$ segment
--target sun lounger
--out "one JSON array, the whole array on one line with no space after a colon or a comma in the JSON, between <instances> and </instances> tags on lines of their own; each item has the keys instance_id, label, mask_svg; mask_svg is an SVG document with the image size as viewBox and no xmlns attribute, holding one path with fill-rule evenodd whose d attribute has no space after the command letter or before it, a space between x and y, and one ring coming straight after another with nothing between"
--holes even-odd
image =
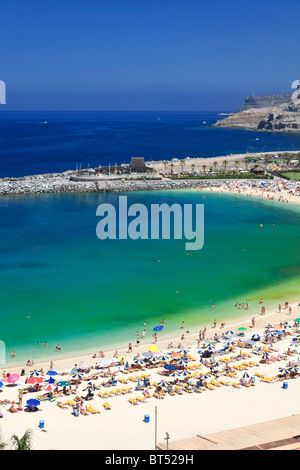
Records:
<instances>
[{"instance_id":1,"label":"sun lounger","mask_svg":"<svg viewBox=\"0 0 300 470\"><path fill-rule=\"evenodd\" d=\"M212 385L206 382L205 385L205 387L209 390L215 390L215 387Z\"/></svg>"},{"instance_id":2,"label":"sun lounger","mask_svg":"<svg viewBox=\"0 0 300 470\"><path fill-rule=\"evenodd\" d=\"M231 385L235 388L240 388L241 386L241 384L239 383L233 382Z\"/></svg>"},{"instance_id":3,"label":"sun lounger","mask_svg":"<svg viewBox=\"0 0 300 470\"><path fill-rule=\"evenodd\" d=\"M220 387L221 387L221 384L213 379L212 378L210 382L213 386Z\"/></svg>"},{"instance_id":4,"label":"sun lounger","mask_svg":"<svg viewBox=\"0 0 300 470\"><path fill-rule=\"evenodd\" d=\"M86 406L87 411L93 414L100 414L100 411L97 410L92 407L90 403L88 406Z\"/></svg>"},{"instance_id":5,"label":"sun lounger","mask_svg":"<svg viewBox=\"0 0 300 470\"><path fill-rule=\"evenodd\" d=\"M65 409L69 407L69 404L60 402L57 402L57 407L58 405L61 409Z\"/></svg>"},{"instance_id":6,"label":"sun lounger","mask_svg":"<svg viewBox=\"0 0 300 470\"><path fill-rule=\"evenodd\" d=\"M225 385L226 386L230 385L230 382L228 381L222 380L224 379L220 379L219 382L221 385Z\"/></svg>"},{"instance_id":7,"label":"sun lounger","mask_svg":"<svg viewBox=\"0 0 300 470\"><path fill-rule=\"evenodd\" d=\"M140 403L145 403L149 400L145 397L141 397L140 396L136 397L136 400Z\"/></svg>"},{"instance_id":8,"label":"sun lounger","mask_svg":"<svg viewBox=\"0 0 300 470\"><path fill-rule=\"evenodd\" d=\"M129 398L128 402L129 400L129 404L130 402L132 405L136 405L140 402L135 401L137 400L133 398Z\"/></svg>"},{"instance_id":9,"label":"sun lounger","mask_svg":"<svg viewBox=\"0 0 300 470\"><path fill-rule=\"evenodd\" d=\"M106 403L103 403L103 405L106 411L107 410L111 410L111 406L108 402L104 402Z\"/></svg>"}]
</instances>

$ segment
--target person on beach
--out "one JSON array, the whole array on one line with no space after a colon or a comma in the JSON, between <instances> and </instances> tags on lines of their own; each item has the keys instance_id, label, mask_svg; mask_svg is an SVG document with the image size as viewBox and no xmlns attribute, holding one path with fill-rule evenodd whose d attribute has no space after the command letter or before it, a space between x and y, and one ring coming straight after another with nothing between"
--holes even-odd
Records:
<instances>
[{"instance_id":1,"label":"person on beach","mask_svg":"<svg viewBox=\"0 0 300 470\"><path fill-rule=\"evenodd\" d=\"M131 341L128 346L128 353L131 353L132 351L132 346Z\"/></svg>"},{"instance_id":2,"label":"person on beach","mask_svg":"<svg viewBox=\"0 0 300 470\"><path fill-rule=\"evenodd\" d=\"M281 310L282 308L280 303L278 306L279 313L281 313Z\"/></svg>"},{"instance_id":3,"label":"person on beach","mask_svg":"<svg viewBox=\"0 0 300 470\"><path fill-rule=\"evenodd\" d=\"M215 318L213 325L213 328L216 328L217 322Z\"/></svg>"},{"instance_id":4,"label":"person on beach","mask_svg":"<svg viewBox=\"0 0 300 470\"><path fill-rule=\"evenodd\" d=\"M185 328L184 327L184 320L181 324L181 329Z\"/></svg>"},{"instance_id":5,"label":"person on beach","mask_svg":"<svg viewBox=\"0 0 300 470\"><path fill-rule=\"evenodd\" d=\"M143 340L145 336L145 330L143 330L142 337Z\"/></svg>"},{"instance_id":6,"label":"person on beach","mask_svg":"<svg viewBox=\"0 0 300 470\"><path fill-rule=\"evenodd\" d=\"M252 320L252 326L254 329L255 325L255 317L253 317Z\"/></svg>"}]
</instances>

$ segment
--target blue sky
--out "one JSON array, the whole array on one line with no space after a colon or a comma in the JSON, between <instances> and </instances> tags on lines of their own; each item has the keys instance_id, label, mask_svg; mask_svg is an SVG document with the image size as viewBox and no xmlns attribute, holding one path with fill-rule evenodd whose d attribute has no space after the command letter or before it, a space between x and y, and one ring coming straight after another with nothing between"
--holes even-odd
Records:
<instances>
[{"instance_id":1,"label":"blue sky","mask_svg":"<svg viewBox=\"0 0 300 470\"><path fill-rule=\"evenodd\" d=\"M148 110L235 110L249 94L291 93L292 81L300 77L300 30L299 26L300 10L299 0L175 0L54 0L47 2L32 0L0 0L1 16L0 40L1 44L0 79L6 82L8 104L0 106L0 110L25 109Z\"/></svg>"}]
</instances>

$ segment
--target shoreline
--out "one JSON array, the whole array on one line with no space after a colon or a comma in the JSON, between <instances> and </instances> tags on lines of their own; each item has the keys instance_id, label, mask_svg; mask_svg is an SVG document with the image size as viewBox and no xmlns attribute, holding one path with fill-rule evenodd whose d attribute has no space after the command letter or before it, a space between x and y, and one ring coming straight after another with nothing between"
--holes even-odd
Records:
<instances>
[{"instance_id":1,"label":"shoreline","mask_svg":"<svg viewBox=\"0 0 300 470\"><path fill-rule=\"evenodd\" d=\"M232 321L226 322L224 327L220 327L220 322L218 322L216 327L212 326L207 326L205 341L212 340L215 333L221 334L230 329L234 330L240 327L251 328L254 333L263 328L267 321L270 323L276 323L293 320L300 315L300 292L298 302L288 304L292 307L293 315L287 313L283 307L281 314L277 309L268 310L263 316L260 312L255 314L255 328L251 324L253 314L249 315L249 318L237 317ZM196 332L187 333L184 329L185 340L180 340L180 335L184 332L179 326L178 331L178 337L172 333L163 339L159 339L156 343L153 340L144 342L141 340L139 348L133 345L133 351L129 354L126 347L118 350L118 357L124 357L130 361L138 354L147 351L150 346L155 344L159 348L160 352L167 350L169 342L173 341L173 349L177 349L177 345L181 343L183 348L195 347L199 332L206 325L199 325ZM73 354L59 358L53 358L54 369L64 372L68 369L72 369L74 365L82 362L97 363L102 359L98 356L97 358L93 357L95 350L91 351L86 351ZM0 371L4 371L12 373L19 373L21 369L25 369L25 372L30 369L40 368L49 370L49 366L51 359L47 360L38 360L33 366L28 368L25 363L20 363L13 366L0 365ZM112 347L102 348L106 359L111 359L116 351L116 347ZM246 309L242 311L246 314ZM258 302L257 307L261 305Z\"/></svg>"}]
</instances>

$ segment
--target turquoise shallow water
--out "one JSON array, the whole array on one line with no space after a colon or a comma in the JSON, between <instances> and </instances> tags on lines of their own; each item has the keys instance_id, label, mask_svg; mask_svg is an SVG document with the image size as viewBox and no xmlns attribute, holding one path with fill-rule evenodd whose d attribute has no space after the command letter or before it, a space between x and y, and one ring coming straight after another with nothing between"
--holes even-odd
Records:
<instances>
[{"instance_id":1,"label":"turquoise shallow water","mask_svg":"<svg viewBox=\"0 0 300 470\"><path fill-rule=\"evenodd\" d=\"M148 322L146 337L151 338L153 326L166 319L163 335L180 334L180 322L185 320L185 328L195 331L198 327L212 324L213 320L227 321L243 314L247 317L259 311L259 298L263 297L265 306L270 307L297 297L299 291L300 267L299 237L300 233L300 214L298 210L249 198L237 198L231 195L206 194L206 199L202 199L203 193L187 191L141 192L127 194L129 204L137 202L148 206L153 203L205 203L205 242L202 250L186 252L183 240L112 240L100 241L96 236L96 208L100 202L117 203L119 194L43 195L2 198L0 202L1 230L0 258L1 292L1 339L5 342L8 356L13 349L17 360L55 358L55 346L60 343L63 355L84 351L98 351L110 345L122 346L135 341L136 331L142 332L144 321ZM241 312L234 308L235 301L246 302L249 297L250 311ZM48 347L44 348L36 342L48 342Z\"/></svg>"}]
</instances>

